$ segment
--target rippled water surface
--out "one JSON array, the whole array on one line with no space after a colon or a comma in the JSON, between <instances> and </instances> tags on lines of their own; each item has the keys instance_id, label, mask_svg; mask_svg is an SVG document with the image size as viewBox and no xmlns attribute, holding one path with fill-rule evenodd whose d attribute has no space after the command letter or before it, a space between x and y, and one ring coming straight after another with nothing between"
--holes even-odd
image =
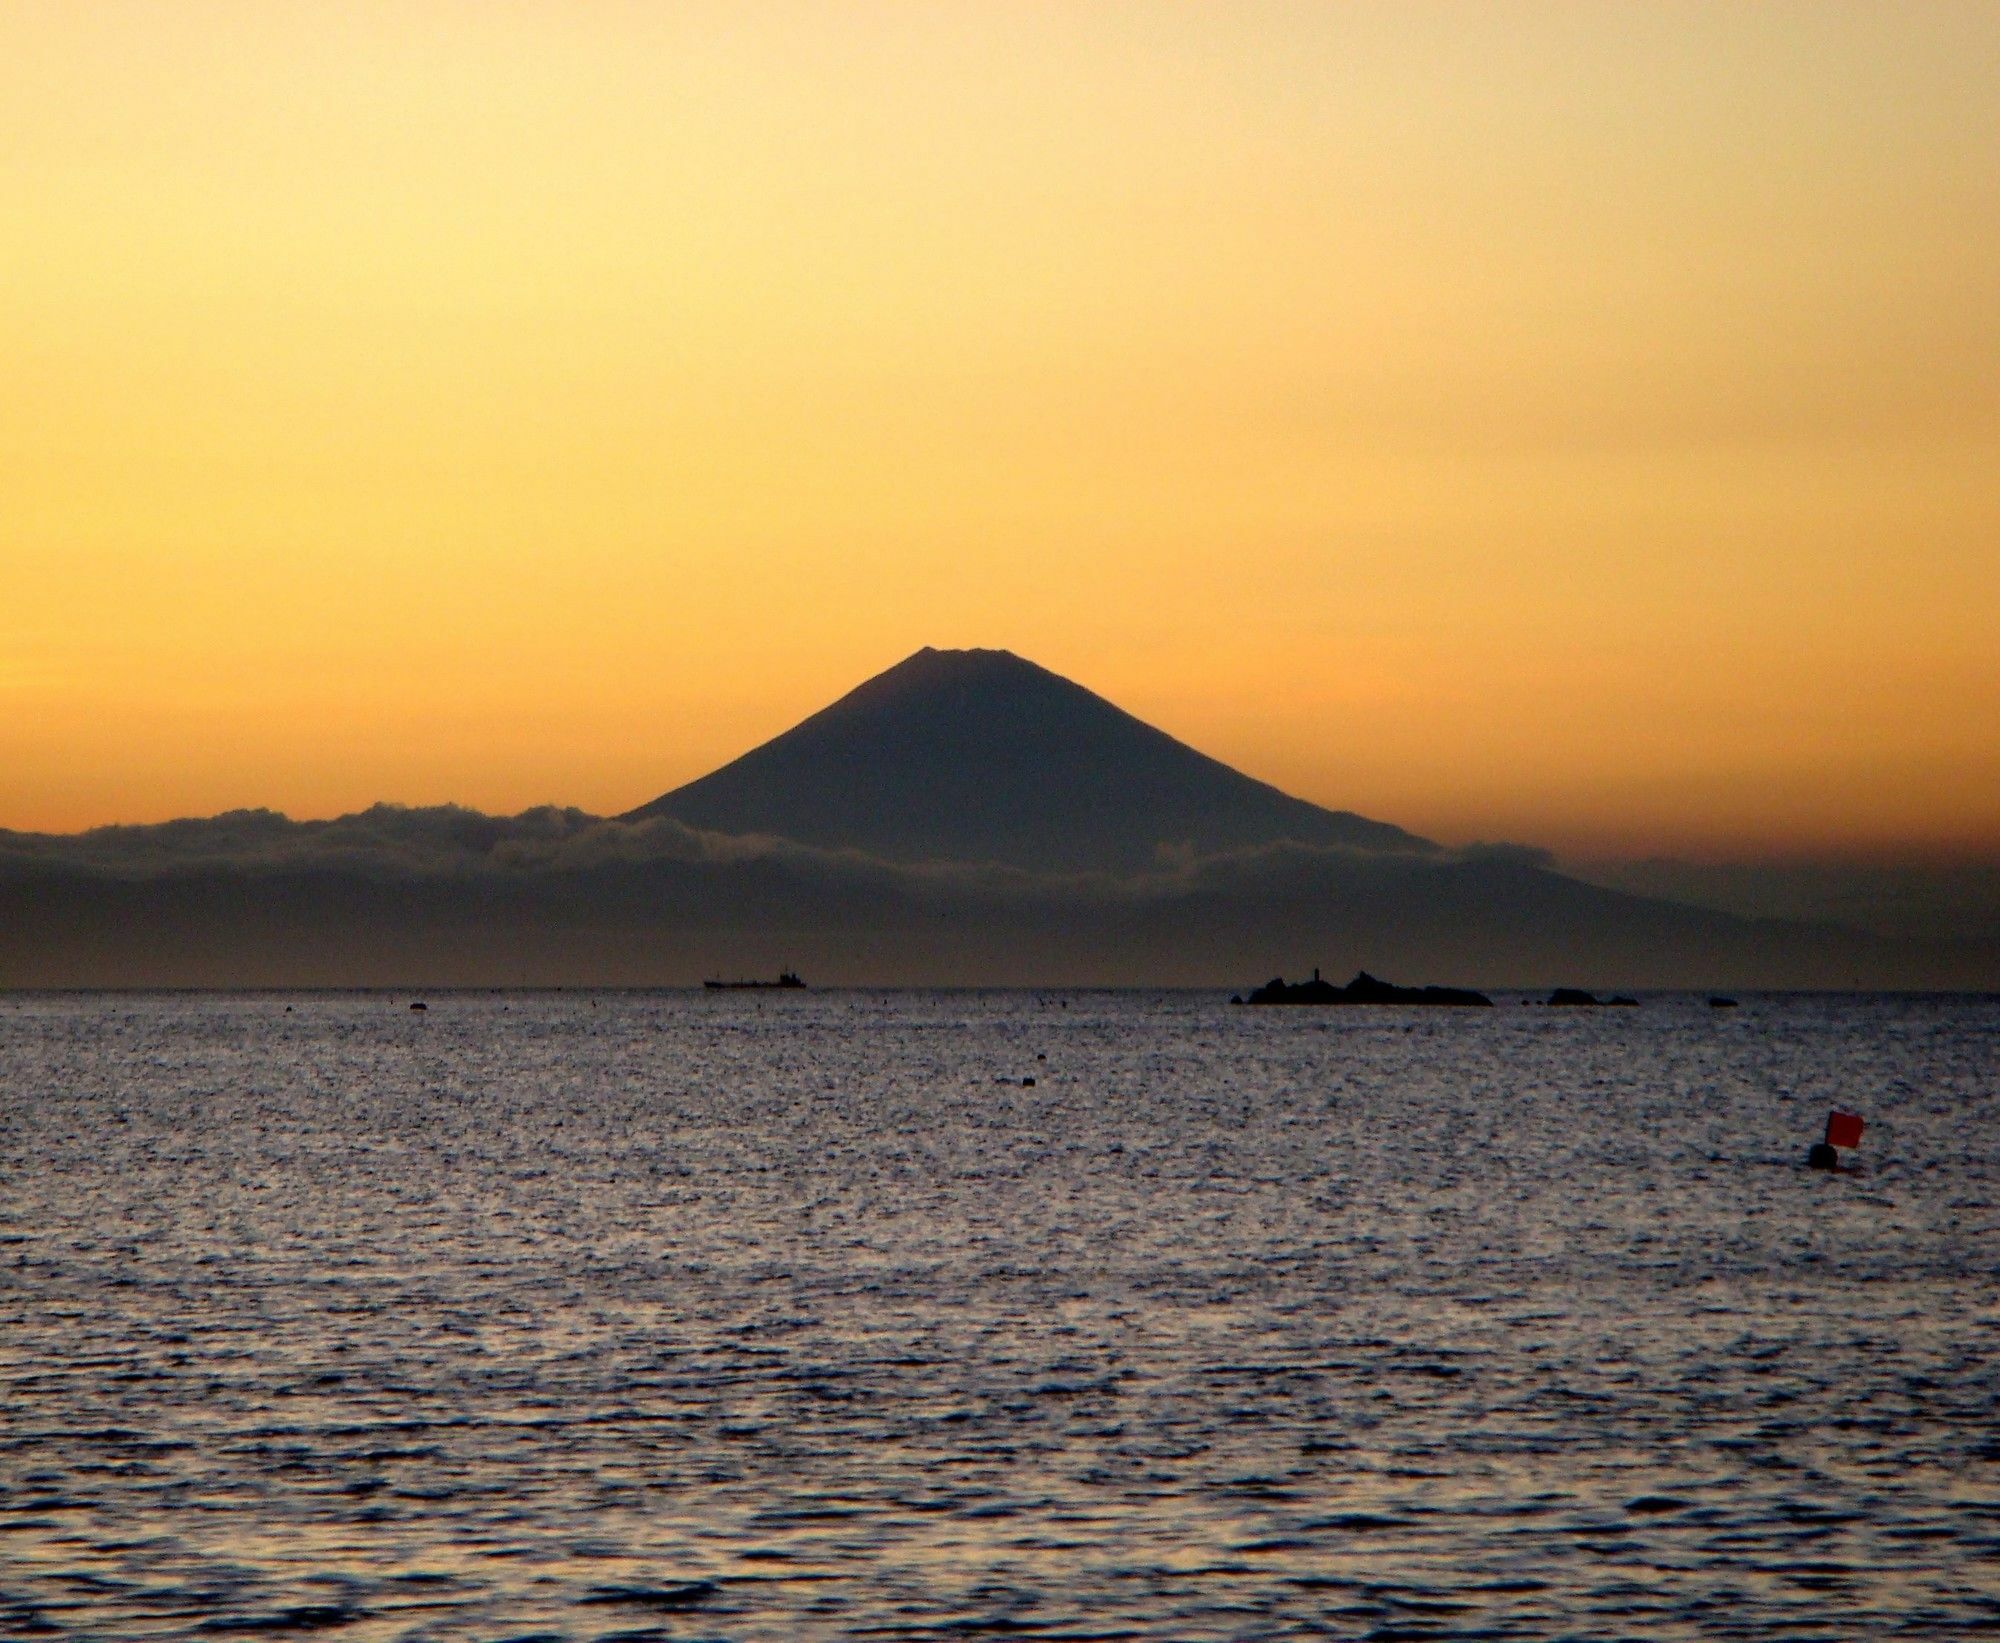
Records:
<instances>
[{"instance_id":1,"label":"rippled water surface","mask_svg":"<svg viewBox=\"0 0 2000 1643\"><path fill-rule=\"evenodd\" d=\"M345 1639L1042 1638L1970 1638L2000 1619L2000 1002L1752 997L1735 1013L1661 997L1634 1011L1232 1010L1215 995L433 995L424 1013L389 995L0 996L0 1634L118 1638L322 1633ZM1861 1174L1811 1175L1801 1161L1832 1103L1868 1115Z\"/></svg>"}]
</instances>

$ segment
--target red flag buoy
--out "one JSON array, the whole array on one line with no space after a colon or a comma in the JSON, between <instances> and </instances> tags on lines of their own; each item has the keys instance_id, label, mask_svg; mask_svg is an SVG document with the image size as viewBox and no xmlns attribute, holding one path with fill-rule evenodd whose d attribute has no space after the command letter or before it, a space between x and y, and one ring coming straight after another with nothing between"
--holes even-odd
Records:
<instances>
[{"instance_id":1,"label":"red flag buoy","mask_svg":"<svg viewBox=\"0 0 2000 1643\"><path fill-rule=\"evenodd\" d=\"M1824 1142L1831 1147L1856 1147L1860 1143L1865 1123L1861 1116L1836 1109L1829 1112Z\"/></svg>"}]
</instances>

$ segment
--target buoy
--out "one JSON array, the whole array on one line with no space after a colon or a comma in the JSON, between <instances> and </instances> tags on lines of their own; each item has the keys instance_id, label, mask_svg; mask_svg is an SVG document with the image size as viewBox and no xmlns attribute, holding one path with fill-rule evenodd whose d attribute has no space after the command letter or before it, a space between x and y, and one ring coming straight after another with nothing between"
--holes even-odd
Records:
<instances>
[{"instance_id":1,"label":"buoy","mask_svg":"<svg viewBox=\"0 0 2000 1643\"><path fill-rule=\"evenodd\" d=\"M410 1006L411 1011L427 1011L427 1004L422 1001L413 1001Z\"/></svg>"},{"instance_id":2,"label":"buoy","mask_svg":"<svg viewBox=\"0 0 2000 1643\"><path fill-rule=\"evenodd\" d=\"M1840 1169L1839 1147L1855 1147L1859 1145L1864 1128L1864 1120L1858 1115L1833 1108L1828 1115L1824 1138L1809 1150L1807 1162L1809 1168L1832 1171Z\"/></svg>"}]
</instances>

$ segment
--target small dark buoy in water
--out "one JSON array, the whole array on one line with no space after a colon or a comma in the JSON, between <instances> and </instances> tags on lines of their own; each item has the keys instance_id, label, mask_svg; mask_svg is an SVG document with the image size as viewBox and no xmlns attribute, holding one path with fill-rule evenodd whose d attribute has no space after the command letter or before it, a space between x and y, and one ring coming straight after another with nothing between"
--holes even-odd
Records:
<instances>
[{"instance_id":1,"label":"small dark buoy in water","mask_svg":"<svg viewBox=\"0 0 2000 1643\"><path fill-rule=\"evenodd\" d=\"M413 1011L427 1011L427 1004L420 1000L411 1003L410 1008Z\"/></svg>"},{"instance_id":2,"label":"small dark buoy in water","mask_svg":"<svg viewBox=\"0 0 2000 1643\"><path fill-rule=\"evenodd\" d=\"M1037 1082L1034 1076L1027 1076L1022 1079L1022 1087L1035 1087Z\"/></svg>"},{"instance_id":3,"label":"small dark buoy in water","mask_svg":"<svg viewBox=\"0 0 2000 1643\"><path fill-rule=\"evenodd\" d=\"M1738 1008L1738 1001L1731 997L1717 995L1709 997L1708 1002L1709 1007L1716 1009Z\"/></svg>"},{"instance_id":4,"label":"small dark buoy in water","mask_svg":"<svg viewBox=\"0 0 2000 1643\"><path fill-rule=\"evenodd\" d=\"M1807 1161L1809 1168L1832 1171L1839 1169L1839 1154L1835 1148L1821 1141L1810 1148Z\"/></svg>"}]
</instances>

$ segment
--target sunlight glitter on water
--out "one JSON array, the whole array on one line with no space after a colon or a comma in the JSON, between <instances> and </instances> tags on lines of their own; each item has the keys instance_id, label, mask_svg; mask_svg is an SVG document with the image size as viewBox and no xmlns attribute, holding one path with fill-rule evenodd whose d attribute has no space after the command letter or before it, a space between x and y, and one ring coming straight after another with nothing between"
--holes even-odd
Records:
<instances>
[{"instance_id":1,"label":"sunlight glitter on water","mask_svg":"<svg viewBox=\"0 0 2000 1643\"><path fill-rule=\"evenodd\" d=\"M1993 1438L2000 1261L1994 1088L2000 1004L1973 1000L1760 998L1720 1020L1694 999L1650 998L1639 1012L1241 1012L1199 995L826 994L778 1001L629 995L433 995L423 1016L385 994L0 998L0 1631L119 1638L315 1632L355 1639L905 1636L1152 1637L1965 1637L2000 1618L2000 1446ZM1802 1154L1833 1103L1866 1110L1865 1175L1809 1175Z\"/></svg>"}]
</instances>

